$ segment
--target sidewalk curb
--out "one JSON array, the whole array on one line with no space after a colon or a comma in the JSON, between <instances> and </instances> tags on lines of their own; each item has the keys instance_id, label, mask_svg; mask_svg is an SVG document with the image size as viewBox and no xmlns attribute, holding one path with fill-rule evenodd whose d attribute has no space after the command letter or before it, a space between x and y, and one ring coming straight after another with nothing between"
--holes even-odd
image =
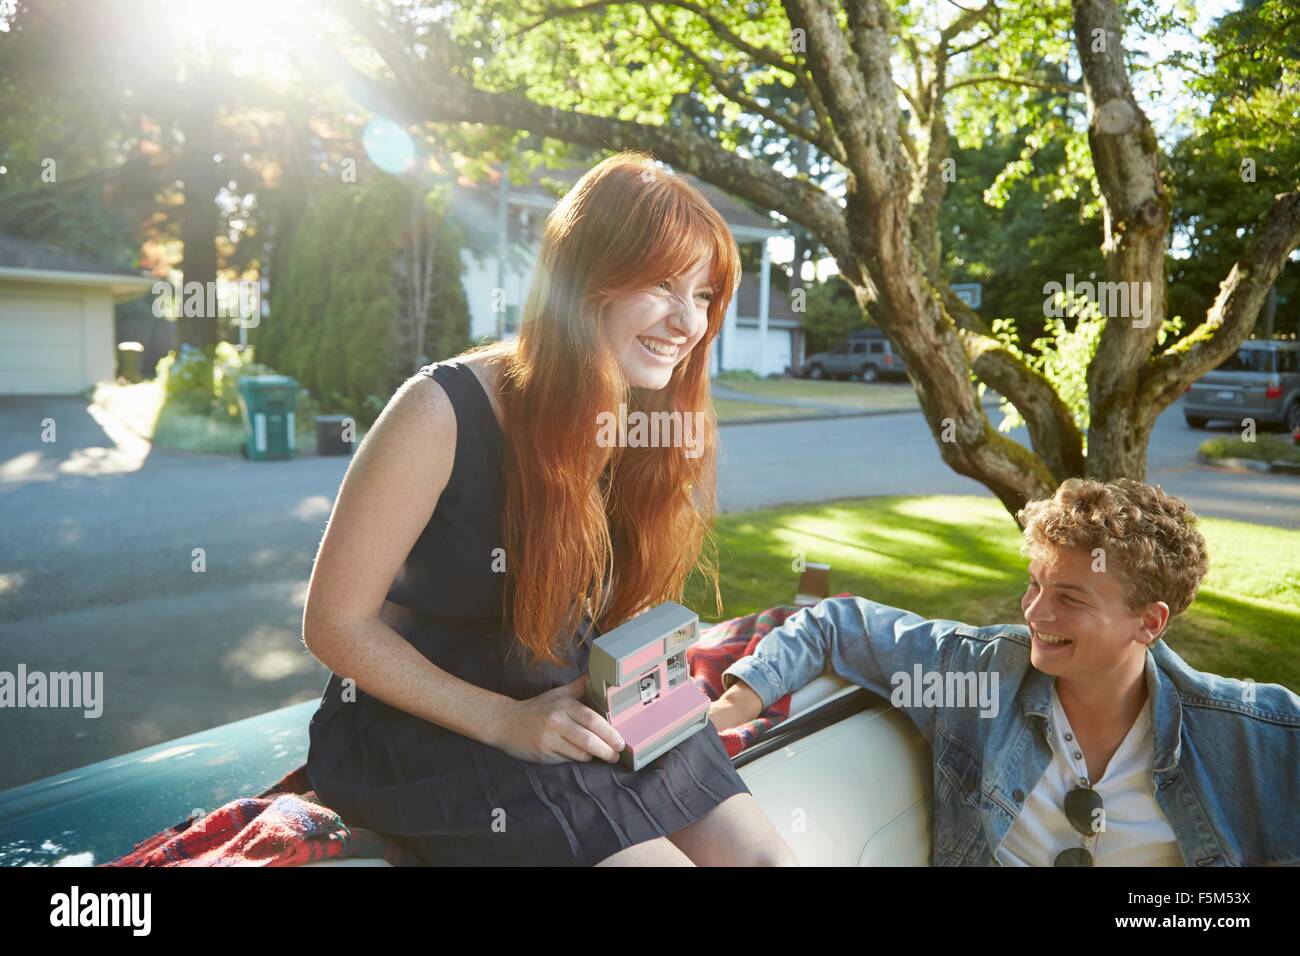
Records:
<instances>
[{"instance_id":1,"label":"sidewalk curb","mask_svg":"<svg viewBox=\"0 0 1300 956\"><path fill-rule=\"evenodd\" d=\"M718 421L719 427L756 424L804 422L846 418L854 418L913 413L921 412L920 407L914 408L862 410L842 412L815 412L806 415L766 416Z\"/></svg>"},{"instance_id":2,"label":"sidewalk curb","mask_svg":"<svg viewBox=\"0 0 1300 956\"><path fill-rule=\"evenodd\" d=\"M1198 452L1197 461L1211 467L1217 467L1221 470L1251 470L1264 473L1295 475L1300 476L1300 463L1281 461L1266 461L1253 459L1235 458L1211 458Z\"/></svg>"},{"instance_id":3,"label":"sidewalk curb","mask_svg":"<svg viewBox=\"0 0 1300 956\"><path fill-rule=\"evenodd\" d=\"M719 427L728 427L741 425L819 421L833 419L870 417L917 413L921 413L922 409L918 406L910 408L886 409L872 409L837 412L820 412L806 415L768 416L718 421ZM985 403L985 409L996 409L997 403Z\"/></svg>"}]
</instances>

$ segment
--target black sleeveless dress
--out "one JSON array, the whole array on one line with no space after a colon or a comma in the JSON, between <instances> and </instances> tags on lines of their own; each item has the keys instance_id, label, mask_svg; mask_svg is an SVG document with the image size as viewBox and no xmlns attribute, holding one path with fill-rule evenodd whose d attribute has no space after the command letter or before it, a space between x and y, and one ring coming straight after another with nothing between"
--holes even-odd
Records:
<instances>
[{"instance_id":1,"label":"black sleeveless dress","mask_svg":"<svg viewBox=\"0 0 1300 956\"><path fill-rule=\"evenodd\" d=\"M311 722L307 771L318 796L348 823L399 837L414 858L427 865L592 865L629 846L676 832L735 794L750 792L732 765L712 723L637 772L599 759L543 764L516 759L498 749L391 706L355 687L355 701L343 701L340 675L332 674ZM500 511L503 495L499 426L485 391L470 367L451 360L421 368L446 390L458 420L455 459L448 485L389 592L381 617L437 666L470 683L522 701L584 674L593 632L589 619L572 639L567 665L528 666L522 646L501 623L501 597L503 584Z\"/></svg>"}]
</instances>

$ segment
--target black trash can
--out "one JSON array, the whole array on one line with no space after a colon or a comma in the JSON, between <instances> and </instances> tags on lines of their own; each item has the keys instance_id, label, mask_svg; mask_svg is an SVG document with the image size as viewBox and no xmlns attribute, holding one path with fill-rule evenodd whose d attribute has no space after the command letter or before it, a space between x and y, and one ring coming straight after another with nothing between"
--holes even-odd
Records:
<instances>
[{"instance_id":1,"label":"black trash can","mask_svg":"<svg viewBox=\"0 0 1300 956\"><path fill-rule=\"evenodd\" d=\"M348 416L336 415L318 415L316 419L317 450L319 455L330 456L351 455L355 448L355 440L350 441L345 439L344 433L346 424L351 423L353 432L355 432L355 421Z\"/></svg>"}]
</instances>

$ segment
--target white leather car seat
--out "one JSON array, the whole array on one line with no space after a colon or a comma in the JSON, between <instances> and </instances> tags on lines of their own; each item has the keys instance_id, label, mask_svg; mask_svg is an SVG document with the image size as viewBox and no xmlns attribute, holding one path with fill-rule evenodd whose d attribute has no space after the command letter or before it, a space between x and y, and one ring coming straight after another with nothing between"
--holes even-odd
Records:
<instances>
[{"instance_id":1,"label":"white leather car seat","mask_svg":"<svg viewBox=\"0 0 1300 956\"><path fill-rule=\"evenodd\" d=\"M932 773L930 745L907 717L884 700L874 697L867 708L797 738L745 764L738 770L755 798L804 866L929 866L932 853ZM792 694L790 721L862 690L829 671Z\"/></svg>"}]
</instances>

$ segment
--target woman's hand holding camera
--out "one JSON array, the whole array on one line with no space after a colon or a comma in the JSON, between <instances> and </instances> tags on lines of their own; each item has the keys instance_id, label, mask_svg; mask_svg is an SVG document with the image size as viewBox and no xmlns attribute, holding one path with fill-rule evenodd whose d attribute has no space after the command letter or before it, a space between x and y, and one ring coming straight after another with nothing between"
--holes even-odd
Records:
<instances>
[{"instance_id":1,"label":"woman's hand holding camera","mask_svg":"<svg viewBox=\"0 0 1300 956\"><path fill-rule=\"evenodd\" d=\"M575 680L523 701L505 698L494 746L515 758L537 763L558 763L566 760L589 761L594 757L611 762L615 762L624 746L624 740L606 719L582 701L588 675L584 674Z\"/></svg>"}]
</instances>

